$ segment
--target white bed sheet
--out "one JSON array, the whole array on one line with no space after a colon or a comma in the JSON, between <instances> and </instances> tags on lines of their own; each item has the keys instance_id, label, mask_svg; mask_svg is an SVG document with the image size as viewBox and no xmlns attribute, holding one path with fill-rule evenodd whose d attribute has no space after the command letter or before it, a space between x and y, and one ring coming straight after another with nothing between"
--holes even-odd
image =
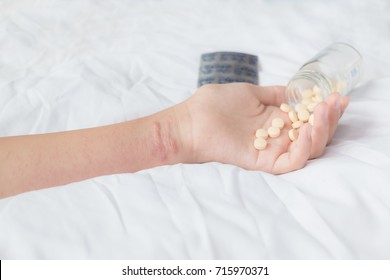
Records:
<instances>
[{"instance_id":1,"label":"white bed sheet","mask_svg":"<svg viewBox=\"0 0 390 280\"><path fill-rule=\"evenodd\" d=\"M360 50L365 60L365 73L360 86L352 92L350 106L342 119L333 141L322 158L311 161L302 170L278 176L261 172L247 171L234 166L216 163L165 166L136 173L106 176L0 200L0 259L255 259L390 259L390 2L385 0L367 1L265 1L232 0L100 1L96 0L64 1L1 0L0 5L0 136L51 132L103 125L144 116L182 101L193 93L196 86L200 55L205 52L226 50L246 52L259 55L260 65L260 85L285 84L301 64L322 48L335 41L349 42Z\"/></svg>"}]
</instances>

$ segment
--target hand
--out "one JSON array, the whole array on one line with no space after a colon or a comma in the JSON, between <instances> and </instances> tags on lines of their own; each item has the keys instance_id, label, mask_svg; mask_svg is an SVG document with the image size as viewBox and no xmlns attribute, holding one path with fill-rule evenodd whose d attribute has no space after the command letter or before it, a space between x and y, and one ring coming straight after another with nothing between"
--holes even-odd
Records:
<instances>
[{"instance_id":1,"label":"hand","mask_svg":"<svg viewBox=\"0 0 390 280\"><path fill-rule=\"evenodd\" d=\"M320 156L331 139L336 129L338 121L348 103L348 97L341 97L335 93L330 95L327 100L317 106L314 113L315 119L313 129L308 123L299 129L300 135L296 141L291 142L288 137L289 122L287 114L279 109L280 104L284 101L284 87L260 87L242 83L222 85L208 85L202 87L188 99L182 103L144 118L106 126L64 132L7 137L0 137L0 167L0 198L20 193L69 183L103 175L131 172L162 165L179 163L196 163L213 161L232 164L251 170L261 170L276 174L288 172L303 167L308 159ZM268 139L268 147L260 152L253 147L255 130L259 128L268 128L275 117L282 117L287 124L278 138Z\"/></svg>"},{"instance_id":2,"label":"hand","mask_svg":"<svg viewBox=\"0 0 390 280\"><path fill-rule=\"evenodd\" d=\"M287 114L278 109L281 103L286 102L284 92L286 88L277 86L269 87L261 87L243 83L234 83L221 85L207 85L198 89L196 93L184 103L188 111L191 129L187 131L187 142L191 143L193 162L206 162L213 161L232 164L251 170L260 170L275 174L286 173L303 167L309 159L319 157L324 153L325 147L331 140L340 118L348 104L350 98L342 97L336 93L329 95L325 102L320 103L315 109L314 116L314 127L307 123L299 129L299 138L292 143L287 135L291 123ZM281 117L285 122L285 126L281 131L281 135L276 138L268 138L267 148L261 151L256 150L253 145L256 128L269 128L274 117Z\"/></svg>"}]
</instances>

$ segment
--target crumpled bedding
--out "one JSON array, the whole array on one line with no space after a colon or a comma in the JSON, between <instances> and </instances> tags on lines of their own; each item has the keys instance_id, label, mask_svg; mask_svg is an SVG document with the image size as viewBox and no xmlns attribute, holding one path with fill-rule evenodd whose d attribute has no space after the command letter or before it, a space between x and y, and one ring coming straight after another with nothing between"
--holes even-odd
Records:
<instances>
[{"instance_id":1,"label":"crumpled bedding","mask_svg":"<svg viewBox=\"0 0 390 280\"><path fill-rule=\"evenodd\" d=\"M321 158L309 161L306 167L297 171L277 176L257 171L247 171L231 165L216 163L164 166L135 173L105 176L67 185L23 194L0 200L0 259L390 259L390 39L390 4L387 0L363 1L290 1L208 0L190 1L168 0L131 1L113 0L54 1L2 0L0 4L0 136L41 133L76 129L113 123L144 116L183 101L196 90L200 54L208 52L228 50L251 53L258 56L260 64L259 75L261 85L285 84L304 61L334 41L348 42L361 51L365 61L364 75L359 85L351 94L350 106L341 120L333 141Z\"/></svg>"}]
</instances>

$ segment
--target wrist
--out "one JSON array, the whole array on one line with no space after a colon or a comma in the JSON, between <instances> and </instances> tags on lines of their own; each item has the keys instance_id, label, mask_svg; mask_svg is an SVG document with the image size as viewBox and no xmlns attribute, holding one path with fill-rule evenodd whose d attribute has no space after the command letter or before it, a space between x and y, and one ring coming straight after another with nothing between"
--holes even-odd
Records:
<instances>
[{"instance_id":1,"label":"wrist","mask_svg":"<svg viewBox=\"0 0 390 280\"><path fill-rule=\"evenodd\" d=\"M182 163L196 163L195 159L196 157L194 149L193 134L193 121L190 112L188 102L184 102L172 107L175 120L177 132L177 138L181 148L180 153L180 158Z\"/></svg>"},{"instance_id":2,"label":"wrist","mask_svg":"<svg viewBox=\"0 0 390 280\"><path fill-rule=\"evenodd\" d=\"M179 104L157 113L150 117L151 131L151 147L152 153L158 162L158 165L182 163L193 163L193 154L191 130L191 120L186 103L181 103Z\"/></svg>"}]
</instances>

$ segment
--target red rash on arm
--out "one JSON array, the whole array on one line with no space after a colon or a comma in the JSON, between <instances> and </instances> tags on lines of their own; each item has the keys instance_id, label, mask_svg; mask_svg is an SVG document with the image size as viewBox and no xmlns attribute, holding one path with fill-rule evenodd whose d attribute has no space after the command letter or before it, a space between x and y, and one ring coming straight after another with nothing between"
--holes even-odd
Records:
<instances>
[{"instance_id":1,"label":"red rash on arm","mask_svg":"<svg viewBox=\"0 0 390 280\"><path fill-rule=\"evenodd\" d=\"M154 122L153 125L154 130L153 137L153 143L152 154L158 157L162 163L167 162L169 156L174 156L178 151L176 140L172 136L172 131L171 133L172 128L171 121L169 120L165 123L165 127L162 128L160 122Z\"/></svg>"}]
</instances>

